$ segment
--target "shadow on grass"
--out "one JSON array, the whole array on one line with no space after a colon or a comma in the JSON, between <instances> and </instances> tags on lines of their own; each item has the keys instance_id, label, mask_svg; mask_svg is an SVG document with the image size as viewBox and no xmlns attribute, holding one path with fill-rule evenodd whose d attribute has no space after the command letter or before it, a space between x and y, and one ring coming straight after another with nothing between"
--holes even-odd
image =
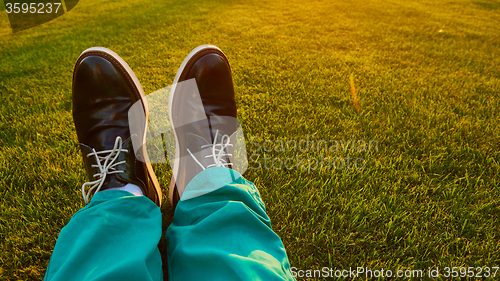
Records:
<instances>
[{"instance_id":1,"label":"shadow on grass","mask_svg":"<svg viewBox=\"0 0 500 281\"><path fill-rule=\"evenodd\" d=\"M500 9L500 2L496 1L474 1L476 2L472 2L472 3L485 9L492 10Z\"/></svg>"}]
</instances>

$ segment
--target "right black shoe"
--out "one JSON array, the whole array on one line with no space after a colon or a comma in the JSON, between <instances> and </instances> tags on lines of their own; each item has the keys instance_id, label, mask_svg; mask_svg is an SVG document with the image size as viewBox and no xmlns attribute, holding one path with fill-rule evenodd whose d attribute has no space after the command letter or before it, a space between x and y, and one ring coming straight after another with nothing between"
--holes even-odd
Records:
<instances>
[{"instance_id":1,"label":"right black shoe","mask_svg":"<svg viewBox=\"0 0 500 281\"><path fill-rule=\"evenodd\" d=\"M227 57L218 47L210 45L203 45L196 48L185 58L176 75L171 91L169 102L169 113L175 139L176 149L172 180L170 185L169 196L171 204L175 208L189 182L200 172L210 167L223 167L232 168L231 158L232 160L230 137L237 129L235 93L232 80L231 71Z\"/></svg>"},{"instance_id":2,"label":"right black shoe","mask_svg":"<svg viewBox=\"0 0 500 281\"><path fill-rule=\"evenodd\" d=\"M162 196L160 186L145 152L145 146L134 150L131 139L137 137L140 141L145 140L146 128L146 122L148 114L144 92L137 78L126 62L109 49L98 47L85 50L79 57L74 68L72 89L73 93L73 118L89 181L82 186L82 193L86 204L94 193L110 188L124 186L130 183L140 187L144 195L151 199L156 205L161 206ZM129 126L129 110L136 102L140 102L140 120L133 120L140 124L132 136Z\"/></svg>"}]
</instances>

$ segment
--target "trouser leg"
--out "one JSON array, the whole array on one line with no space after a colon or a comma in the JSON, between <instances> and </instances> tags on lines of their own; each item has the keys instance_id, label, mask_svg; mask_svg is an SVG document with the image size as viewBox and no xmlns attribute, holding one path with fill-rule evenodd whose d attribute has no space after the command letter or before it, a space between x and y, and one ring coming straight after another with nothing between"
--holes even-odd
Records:
<instances>
[{"instance_id":1,"label":"trouser leg","mask_svg":"<svg viewBox=\"0 0 500 281\"><path fill-rule=\"evenodd\" d=\"M160 253L157 246L161 236L161 211L149 198L142 196L135 196L126 191L116 190L107 190L95 194L89 204L77 212L66 226L61 230L45 275L45 280L111 280L115 281L140 280L162 280L162 270Z\"/></svg>"},{"instance_id":2,"label":"trouser leg","mask_svg":"<svg viewBox=\"0 0 500 281\"><path fill-rule=\"evenodd\" d=\"M270 221L259 193L255 186L235 171L225 168L216 167L205 170L196 176L188 185L176 208L173 222L167 231L169 275L170 280L292 280L288 258L281 240L272 230Z\"/></svg>"}]
</instances>

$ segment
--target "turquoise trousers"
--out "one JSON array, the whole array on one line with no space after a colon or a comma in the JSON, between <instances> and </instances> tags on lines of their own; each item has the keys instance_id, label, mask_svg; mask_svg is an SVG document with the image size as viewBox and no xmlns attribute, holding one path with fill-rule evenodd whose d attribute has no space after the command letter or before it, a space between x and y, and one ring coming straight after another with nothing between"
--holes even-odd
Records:
<instances>
[{"instance_id":1,"label":"turquoise trousers","mask_svg":"<svg viewBox=\"0 0 500 281\"><path fill-rule=\"evenodd\" d=\"M205 170L196 176L188 185L175 210L174 218L166 233L167 244L169 280L294 280L291 274L289 262L281 239L272 231L270 219L266 214L264 205L256 187L235 171L225 168L216 167ZM96 193L89 204L74 214L69 223L61 230L45 275L45 280L117 280L121 281L134 280L163 280L162 265L158 244L162 234L161 210L145 196L135 196L124 190L109 190Z\"/></svg>"}]
</instances>

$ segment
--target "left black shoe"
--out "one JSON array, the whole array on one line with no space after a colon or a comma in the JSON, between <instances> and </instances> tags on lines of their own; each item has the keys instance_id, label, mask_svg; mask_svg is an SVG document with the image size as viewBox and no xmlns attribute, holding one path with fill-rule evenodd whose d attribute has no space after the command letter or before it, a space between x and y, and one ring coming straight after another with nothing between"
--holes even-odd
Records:
<instances>
[{"instance_id":1,"label":"left black shoe","mask_svg":"<svg viewBox=\"0 0 500 281\"><path fill-rule=\"evenodd\" d=\"M73 79L73 117L83 157L85 167L89 181L82 186L82 191L85 202L88 203L94 193L111 188L124 186L129 183L139 186L144 194L157 205L161 206L162 196L160 187L151 165L147 160L147 155L144 147L133 147L132 138L145 141L146 121L148 116L146 99L142 88L137 78L126 62L115 53L108 49L99 47L86 49L79 57L74 68ZM129 109L138 101L143 111L139 117L139 128L134 129L133 136L129 127Z\"/></svg>"}]
</instances>

